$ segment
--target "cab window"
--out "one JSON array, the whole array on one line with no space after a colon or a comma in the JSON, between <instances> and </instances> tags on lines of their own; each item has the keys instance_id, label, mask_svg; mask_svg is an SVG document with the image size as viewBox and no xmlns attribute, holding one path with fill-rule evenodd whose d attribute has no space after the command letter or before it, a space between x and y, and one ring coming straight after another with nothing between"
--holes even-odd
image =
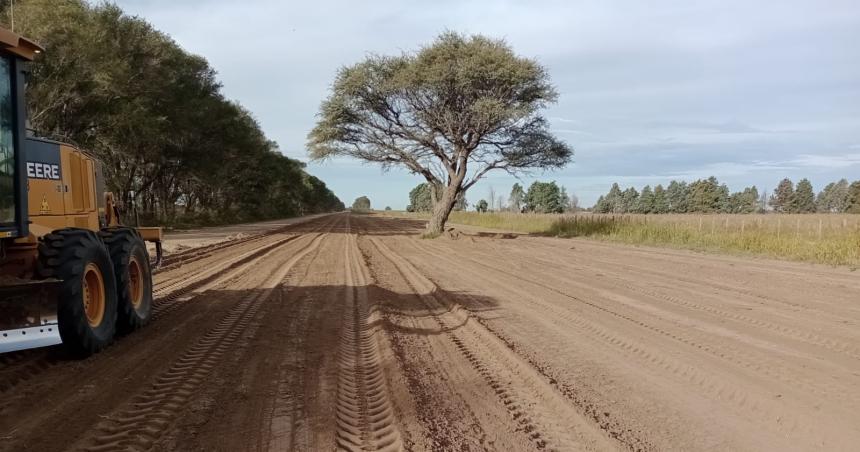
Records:
<instances>
[{"instance_id":1,"label":"cab window","mask_svg":"<svg viewBox=\"0 0 860 452\"><path fill-rule=\"evenodd\" d=\"M12 224L15 220L15 165L13 125L14 121L13 112L13 105L11 81L11 64L7 58L0 58L0 225Z\"/></svg>"}]
</instances>

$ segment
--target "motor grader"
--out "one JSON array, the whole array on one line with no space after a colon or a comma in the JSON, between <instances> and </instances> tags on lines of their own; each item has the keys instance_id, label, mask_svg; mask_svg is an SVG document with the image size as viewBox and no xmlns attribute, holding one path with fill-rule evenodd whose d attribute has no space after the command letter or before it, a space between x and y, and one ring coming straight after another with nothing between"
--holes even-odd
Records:
<instances>
[{"instance_id":1,"label":"motor grader","mask_svg":"<svg viewBox=\"0 0 860 452\"><path fill-rule=\"evenodd\" d=\"M118 206L112 194L105 192L99 160L72 145L29 136L26 127L25 80L28 64L43 50L34 42L0 28L0 352L60 343L75 355L84 356L100 351L112 342L115 335L129 332L144 325L152 315L152 267L161 260L161 228L132 228L121 225ZM156 243L156 263L151 263L145 240Z\"/></svg>"}]
</instances>

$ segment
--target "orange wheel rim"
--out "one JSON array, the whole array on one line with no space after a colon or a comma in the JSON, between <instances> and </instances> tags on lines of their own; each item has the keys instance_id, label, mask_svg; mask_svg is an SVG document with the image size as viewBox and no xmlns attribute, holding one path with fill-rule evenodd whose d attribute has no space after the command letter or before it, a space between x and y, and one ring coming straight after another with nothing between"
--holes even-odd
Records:
<instances>
[{"instance_id":1,"label":"orange wheel rim","mask_svg":"<svg viewBox=\"0 0 860 452\"><path fill-rule=\"evenodd\" d=\"M135 309L139 308L144 297L144 289L143 272L140 263L136 257L130 257L128 268L129 278L129 294L132 304Z\"/></svg>"},{"instance_id":2,"label":"orange wheel rim","mask_svg":"<svg viewBox=\"0 0 860 452\"><path fill-rule=\"evenodd\" d=\"M92 327L97 327L101 324L104 317L105 307L105 292L103 276L99 268L93 263L89 263L85 268L82 283L84 308L88 323Z\"/></svg>"}]
</instances>

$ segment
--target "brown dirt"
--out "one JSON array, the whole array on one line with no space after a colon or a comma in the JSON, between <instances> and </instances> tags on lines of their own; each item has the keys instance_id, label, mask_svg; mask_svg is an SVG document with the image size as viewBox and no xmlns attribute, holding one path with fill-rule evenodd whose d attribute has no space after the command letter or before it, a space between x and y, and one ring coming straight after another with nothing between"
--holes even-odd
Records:
<instances>
[{"instance_id":1,"label":"brown dirt","mask_svg":"<svg viewBox=\"0 0 860 452\"><path fill-rule=\"evenodd\" d=\"M421 223L362 215L337 214L176 253L156 278L155 320L144 329L123 338L103 353L82 361L69 360L58 347L0 355L0 450L458 450L852 450L860 441L860 275L843 269L547 238L478 236L419 239Z\"/></svg>"}]
</instances>

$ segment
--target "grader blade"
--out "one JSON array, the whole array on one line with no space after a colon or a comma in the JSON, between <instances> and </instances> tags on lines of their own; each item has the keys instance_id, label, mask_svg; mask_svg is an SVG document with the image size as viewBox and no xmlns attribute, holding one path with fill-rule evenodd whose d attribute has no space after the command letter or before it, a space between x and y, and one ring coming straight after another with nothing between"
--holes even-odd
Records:
<instances>
[{"instance_id":1,"label":"grader blade","mask_svg":"<svg viewBox=\"0 0 860 452\"><path fill-rule=\"evenodd\" d=\"M0 353L57 344L61 342L57 324L57 304L60 281L56 280L25 280L0 277Z\"/></svg>"}]
</instances>

